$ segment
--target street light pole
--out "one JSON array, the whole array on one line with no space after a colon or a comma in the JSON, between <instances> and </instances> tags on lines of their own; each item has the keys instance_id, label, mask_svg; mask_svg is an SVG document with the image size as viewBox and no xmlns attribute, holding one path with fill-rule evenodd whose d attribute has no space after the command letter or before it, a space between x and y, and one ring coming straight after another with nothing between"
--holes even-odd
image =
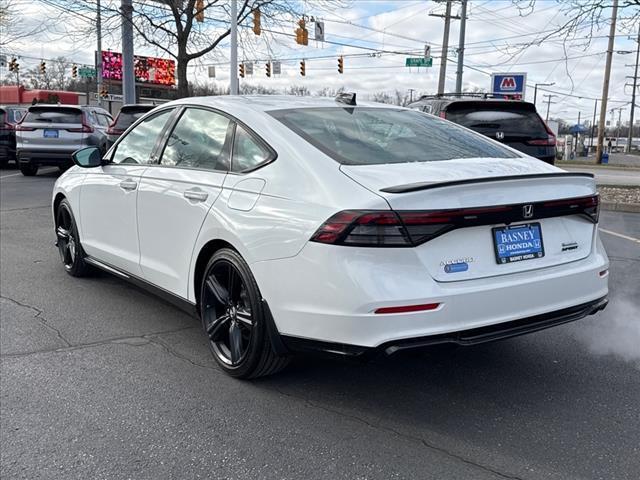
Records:
<instances>
[{"instance_id":1,"label":"street light pole","mask_svg":"<svg viewBox=\"0 0 640 480\"><path fill-rule=\"evenodd\" d=\"M634 115L636 95L637 82L638 78L638 68L640 56L640 27L639 29L637 43L636 55L635 70L633 80L633 84L632 97L630 111L629 129L627 141L627 153L631 152L631 148L633 135Z\"/></svg>"},{"instance_id":2,"label":"street light pole","mask_svg":"<svg viewBox=\"0 0 640 480\"><path fill-rule=\"evenodd\" d=\"M545 94L544 97L547 97L547 106L545 122L546 123L548 122L549 118L550 105L553 103L557 103L551 101L552 98L557 96L558 95L548 94L550 95Z\"/></svg>"},{"instance_id":3,"label":"street light pole","mask_svg":"<svg viewBox=\"0 0 640 480\"><path fill-rule=\"evenodd\" d=\"M134 66L134 56L132 14L133 11L132 0L121 0L121 8L122 22L121 26L122 34L122 55L123 60L122 69L123 105L128 104L132 104L136 102Z\"/></svg>"},{"instance_id":4,"label":"street light pole","mask_svg":"<svg viewBox=\"0 0 640 480\"><path fill-rule=\"evenodd\" d=\"M238 95L238 91L239 89L237 73L238 68L237 61L237 0L231 0L231 16L230 39L231 46L230 59L230 95Z\"/></svg>"},{"instance_id":5,"label":"street light pole","mask_svg":"<svg viewBox=\"0 0 640 480\"><path fill-rule=\"evenodd\" d=\"M534 98L533 102L534 106L536 105L537 95L537 90L538 86L551 86L555 85L555 82L551 82L553 83L535 83L534 88Z\"/></svg>"},{"instance_id":6,"label":"street light pole","mask_svg":"<svg viewBox=\"0 0 640 480\"><path fill-rule=\"evenodd\" d=\"M464 62L464 56L465 34L466 27L467 5L467 0L461 0L462 4L461 9L461 17L459 37L458 54L457 64L456 81L456 93L462 93L462 82Z\"/></svg>"},{"instance_id":7,"label":"street light pole","mask_svg":"<svg viewBox=\"0 0 640 480\"><path fill-rule=\"evenodd\" d=\"M96 23L97 41L96 66L96 73L97 95L97 102L98 106L102 107L102 98L100 94L102 89L102 47L101 24L101 4L100 0L97 0L97 14Z\"/></svg>"}]
</instances>

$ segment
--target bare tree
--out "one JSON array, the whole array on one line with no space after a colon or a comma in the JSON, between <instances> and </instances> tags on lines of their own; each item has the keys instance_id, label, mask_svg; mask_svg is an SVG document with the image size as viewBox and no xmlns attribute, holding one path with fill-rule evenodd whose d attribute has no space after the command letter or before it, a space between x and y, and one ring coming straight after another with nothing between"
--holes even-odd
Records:
<instances>
[{"instance_id":1,"label":"bare tree","mask_svg":"<svg viewBox=\"0 0 640 480\"><path fill-rule=\"evenodd\" d=\"M228 0L141 0L135 3L132 23L139 44L152 47L176 60L176 75L178 83L178 96L187 96L189 92L187 69L191 62L213 53L230 34L230 9ZM273 40L276 27L288 27L293 36L295 23L308 9L306 5L307 0L239 0L238 19L241 34L248 34L251 21L250 16L255 9L260 11L262 30L261 38ZM106 2L102 9L103 15L103 27L106 34L117 35L120 22L119 1L113 0ZM47 0L48 4L54 1L58 8L65 9L69 15L77 15L81 12L85 16L95 13L95 0L79 0L73 3L66 0ZM347 4L349 0L308 0L316 12L329 11L333 12Z\"/></svg>"},{"instance_id":2,"label":"bare tree","mask_svg":"<svg viewBox=\"0 0 640 480\"><path fill-rule=\"evenodd\" d=\"M67 90L70 80L69 75L72 63L71 61L64 57L58 57L46 63L46 69L45 73L41 73L38 66L26 70L22 76L24 84L30 88L39 89Z\"/></svg>"},{"instance_id":3,"label":"bare tree","mask_svg":"<svg viewBox=\"0 0 640 480\"><path fill-rule=\"evenodd\" d=\"M20 4L15 0L0 0L0 50L4 51L13 44L30 37L46 30L46 26L44 22L38 24L30 27L26 25L23 17L18 14L18 10L24 8L24 4Z\"/></svg>"}]
</instances>

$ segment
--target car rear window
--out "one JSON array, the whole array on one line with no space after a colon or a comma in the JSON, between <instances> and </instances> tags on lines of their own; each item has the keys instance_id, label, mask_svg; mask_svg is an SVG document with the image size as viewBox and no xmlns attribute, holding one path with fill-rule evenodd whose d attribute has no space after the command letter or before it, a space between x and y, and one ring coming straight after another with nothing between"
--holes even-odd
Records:
<instances>
[{"instance_id":1,"label":"car rear window","mask_svg":"<svg viewBox=\"0 0 640 480\"><path fill-rule=\"evenodd\" d=\"M30 108L25 118L24 122L27 123L32 122L51 123L82 124L82 114L80 110L71 108Z\"/></svg>"},{"instance_id":2,"label":"car rear window","mask_svg":"<svg viewBox=\"0 0 640 480\"><path fill-rule=\"evenodd\" d=\"M451 104L445 113L447 119L483 134L493 136L498 132L503 132L505 137L546 138L548 134L542 120L536 112L516 103L491 105L488 101L483 104Z\"/></svg>"},{"instance_id":3,"label":"car rear window","mask_svg":"<svg viewBox=\"0 0 640 480\"><path fill-rule=\"evenodd\" d=\"M145 109L133 110L129 109L125 111L121 111L116 119L115 128L125 130L136 121L152 109Z\"/></svg>"},{"instance_id":4,"label":"car rear window","mask_svg":"<svg viewBox=\"0 0 640 480\"><path fill-rule=\"evenodd\" d=\"M5 117L5 121L13 124L17 123L21 120L23 116L26 111L26 109L7 108L9 109L0 109L0 122L3 116Z\"/></svg>"},{"instance_id":5,"label":"car rear window","mask_svg":"<svg viewBox=\"0 0 640 480\"><path fill-rule=\"evenodd\" d=\"M326 108L307 108L272 111L268 113L306 140L341 164L358 165L438 161L460 158L477 158L481 157L518 158L517 154L481 136L468 131L454 124L420 112L402 109L357 107L353 108L330 107Z\"/></svg>"}]
</instances>

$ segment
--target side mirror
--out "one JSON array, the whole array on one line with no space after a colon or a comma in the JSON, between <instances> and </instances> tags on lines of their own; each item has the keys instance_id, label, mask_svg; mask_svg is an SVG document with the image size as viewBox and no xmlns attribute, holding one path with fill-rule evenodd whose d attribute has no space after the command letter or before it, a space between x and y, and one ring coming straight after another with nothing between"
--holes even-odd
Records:
<instances>
[{"instance_id":1,"label":"side mirror","mask_svg":"<svg viewBox=\"0 0 640 480\"><path fill-rule=\"evenodd\" d=\"M90 168L100 166L102 163L102 155L100 149L96 147L87 147L76 151L72 154L72 158L75 164L83 168Z\"/></svg>"}]
</instances>

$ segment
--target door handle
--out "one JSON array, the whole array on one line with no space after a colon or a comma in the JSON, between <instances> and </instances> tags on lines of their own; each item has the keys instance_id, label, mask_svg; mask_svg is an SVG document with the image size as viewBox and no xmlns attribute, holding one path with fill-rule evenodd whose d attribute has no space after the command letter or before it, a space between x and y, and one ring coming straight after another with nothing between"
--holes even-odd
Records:
<instances>
[{"instance_id":1,"label":"door handle","mask_svg":"<svg viewBox=\"0 0 640 480\"><path fill-rule=\"evenodd\" d=\"M186 190L183 194L183 196L189 200L198 201L206 201L208 197L208 193L199 189L189 189L191 190Z\"/></svg>"},{"instance_id":2,"label":"door handle","mask_svg":"<svg viewBox=\"0 0 640 480\"><path fill-rule=\"evenodd\" d=\"M137 187L137 182L129 179L122 181L119 185L123 190L130 191L135 190Z\"/></svg>"}]
</instances>

